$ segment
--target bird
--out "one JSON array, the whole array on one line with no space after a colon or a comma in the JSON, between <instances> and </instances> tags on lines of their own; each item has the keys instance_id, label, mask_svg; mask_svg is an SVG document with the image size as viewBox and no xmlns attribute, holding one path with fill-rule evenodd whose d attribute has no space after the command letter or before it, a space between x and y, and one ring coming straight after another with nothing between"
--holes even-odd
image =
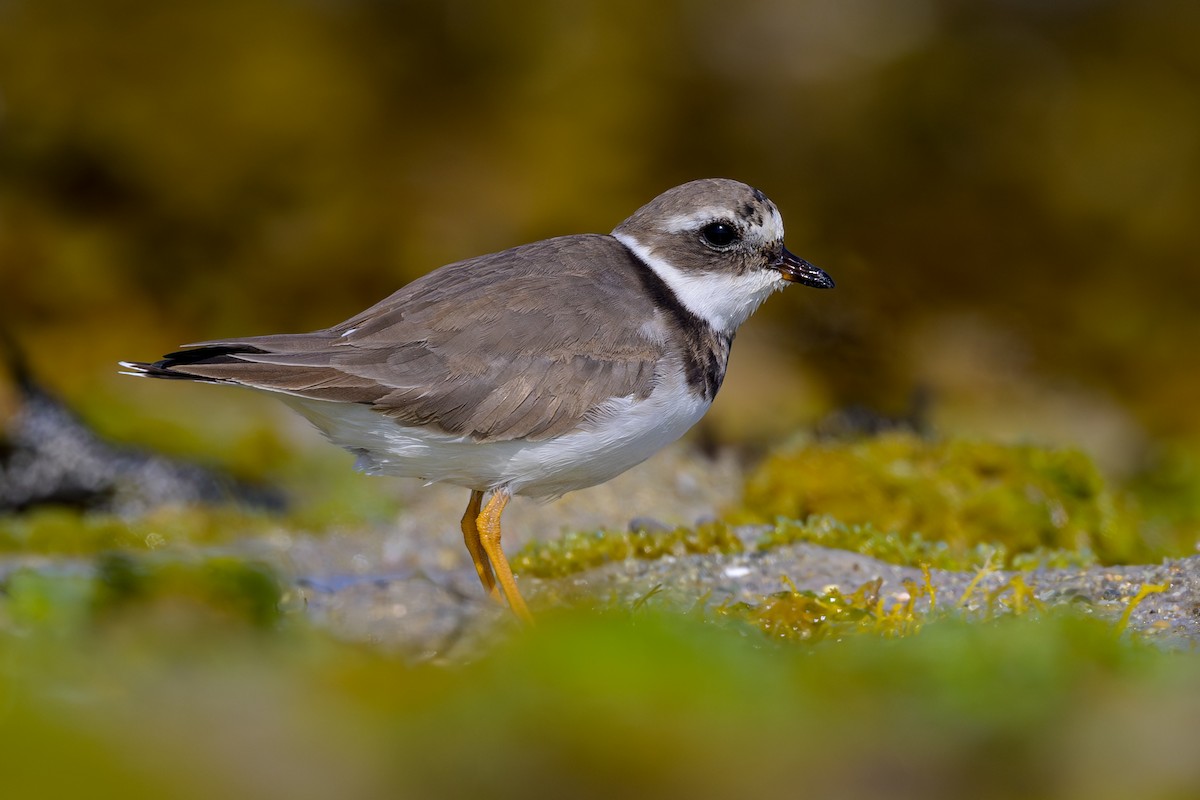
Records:
<instances>
[{"instance_id":1,"label":"bird","mask_svg":"<svg viewBox=\"0 0 1200 800\"><path fill-rule=\"evenodd\" d=\"M730 178L691 180L659 194L606 234L565 235L441 266L338 325L311 332L199 341L152 362L120 361L125 375L235 385L271 393L305 417L333 443L355 453L357 470L460 486L471 493L459 526L480 582L489 595L527 623L533 619L501 546L501 513L515 494L546 500L608 481L679 438L705 414L722 384L735 332L770 295L792 283L823 289L835 286L829 274L784 248L784 224L776 206L760 190Z\"/></svg>"}]
</instances>

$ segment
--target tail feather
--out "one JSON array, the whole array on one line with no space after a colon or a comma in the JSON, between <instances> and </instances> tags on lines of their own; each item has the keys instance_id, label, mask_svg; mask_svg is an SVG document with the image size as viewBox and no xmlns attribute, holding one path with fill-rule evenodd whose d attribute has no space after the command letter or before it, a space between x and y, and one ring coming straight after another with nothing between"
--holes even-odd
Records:
<instances>
[{"instance_id":1,"label":"tail feather","mask_svg":"<svg viewBox=\"0 0 1200 800\"><path fill-rule=\"evenodd\" d=\"M266 352L258 348L243 346L204 346L174 352L153 363L147 362L120 361L119 365L125 368L121 373L141 377L209 382L227 382L223 378L203 374L187 369L191 367L219 366L242 363L237 354L250 354Z\"/></svg>"},{"instance_id":2,"label":"tail feather","mask_svg":"<svg viewBox=\"0 0 1200 800\"><path fill-rule=\"evenodd\" d=\"M240 342L226 344L204 344L168 354L156 362L120 362L123 374L144 377L237 385L265 391L339 402L373 404L390 391L392 387L382 386L373 379L345 371L329 363L329 353L276 353L271 350Z\"/></svg>"}]
</instances>

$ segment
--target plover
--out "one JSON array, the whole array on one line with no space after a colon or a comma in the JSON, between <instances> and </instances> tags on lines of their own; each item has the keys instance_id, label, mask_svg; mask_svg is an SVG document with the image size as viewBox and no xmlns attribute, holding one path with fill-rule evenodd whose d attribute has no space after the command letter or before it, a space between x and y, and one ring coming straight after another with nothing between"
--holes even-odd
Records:
<instances>
[{"instance_id":1,"label":"plover","mask_svg":"<svg viewBox=\"0 0 1200 800\"><path fill-rule=\"evenodd\" d=\"M501 602L497 584L517 617L532 619L501 547L500 516L513 494L549 499L612 479L677 439L703 416L721 386L735 331L770 294L793 282L824 289L835 285L825 272L784 249L782 220L776 206L759 190L729 179L705 179L674 187L650 201L607 235L581 234L548 239L442 266L339 325L308 333L257 336L199 342L152 363L121 362L130 375L231 384L273 393L317 426L331 442L358 454L356 467L364 472L449 483L471 490L460 530L486 592Z\"/></svg>"}]
</instances>

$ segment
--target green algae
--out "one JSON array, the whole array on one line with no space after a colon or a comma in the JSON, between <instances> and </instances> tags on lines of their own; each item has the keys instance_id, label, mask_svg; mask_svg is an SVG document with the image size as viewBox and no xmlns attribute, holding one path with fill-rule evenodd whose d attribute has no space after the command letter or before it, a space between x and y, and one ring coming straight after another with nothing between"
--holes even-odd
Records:
<instances>
[{"instance_id":1,"label":"green algae","mask_svg":"<svg viewBox=\"0 0 1200 800\"><path fill-rule=\"evenodd\" d=\"M511 559L518 573L540 578L558 578L623 560L738 553L803 543L854 551L886 562L926 569L925 584L907 584L903 599L880 597L878 581L851 590L799 591L784 578L787 590L703 612L700 616L745 622L772 639L816 641L865 633L889 636L912 635L931 619L937 602L927 569L974 570L980 577L997 568L1084 567L1098 562L1091 545L1125 541L1134 525L1085 456L1069 451L956 442L930 442L906 435L890 435L871 440L822 444L776 454L748 479L745 505L724 519L692 527L568 533L556 539L532 541ZM60 576L39 581L20 571L7 582L13 608L50 619L71 617L81 592L88 597L88 620L117 616L124 610L166 604L188 605L270 626L278 617L279 586L269 573L235 560L206 560L202 568L177 557L195 545L209 546L287 528L287 519L230 509L163 508L135 520L50 509L0 520L0 551L98 557L94 577ZM914 512L913 498L932 504L950 520L918 531L885 528L871 522L848 522L825 513L800 519L780 515L756 532L732 524L751 515L750 510L801 503L800 491L809 485L834 508L854 510L845 495L832 491L843 469L861 473L862 498L885 521L930 521L928 512ZM977 620L1038 607L1019 575L981 600ZM816 477L790 480L789 469ZM634 604L637 609L647 607L654 591ZM790 495L777 488L785 483L798 485ZM1024 528L1036 522L1043 526L1031 536Z\"/></svg>"},{"instance_id":2,"label":"green algae","mask_svg":"<svg viewBox=\"0 0 1200 800\"><path fill-rule=\"evenodd\" d=\"M816 641L865 633L889 636L911 635L931 620L950 615L986 622L1000 615L1044 610L1020 572L1043 568L1084 568L1146 552L1130 509L1107 487L1089 458L1076 451L970 442L935 442L904 434L891 434L870 440L822 443L772 455L747 481L744 505L723 519L692 529L573 532L556 539L529 543L512 560L518 572L542 578L560 577L629 558L651 559L692 554L727 554L804 543L853 551L885 562L925 569L924 583L907 582L901 597L881 597L878 580L847 591L833 586L822 592L798 591L784 576L786 591L715 608L715 616L747 623L773 640ZM976 572L959 607L938 610L929 568ZM1019 571L997 589L973 597L978 580L1000 568ZM735 522L761 521L776 514L751 545L753 529L737 529ZM1138 595L1124 608L1124 621L1144 595ZM829 513L788 516L818 510L848 515L851 522Z\"/></svg>"},{"instance_id":3,"label":"green algae","mask_svg":"<svg viewBox=\"0 0 1200 800\"><path fill-rule=\"evenodd\" d=\"M87 556L110 550L145 552L185 545L217 545L253 536L261 536L279 528L282 521L268 514L227 507L163 506L138 517L128 518L112 514L85 512L59 507L40 508L18 515L0 515L0 553L49 554L63 556Z\"/></svg>"},{"instance_id":4,"label":"green algae","mask_svg":"<svg viewBox=\"0 0 1200 800\"><path fill-rule=\"evenodd\" d=\"M693 614L662 613L651 602L604 611L548 610L534 629L521 629L466 664L414 666L373 647L338 641L287 610L279 579L262 564L221 556L185 558L163 551L103 553L75 571L16 570L0 582L0 744L8 757L0 782L7 797L87 790L91 797L213 796L263 799L329 796L354 789L353 796L521 796L531 769L554 794L595 796L635 784L654 797L767 796L789 790L801 768L809 785L830 788L870 768L936 775L916 793L925 800L962 796L986 773L993 785L1014 790L1045 774L1047 751L1081 797L1105 782L1093 774L1115 763L1146 787L1178 787L1160 771L1176 751L1162 740L1126 742L1119 759L1091 755L1104 741L1064 750L1061 745L1096 729L1170 730L1174 741L1193 741L1200 729L1184 698L1200 695L1196 653L1165 654L1119 634L1122 624L1038 605L1020 574L986 592L978 580L954 603L938 596L928 574L887 595L876 580L850 590L800 591L786 580L778 593ZM701 537L666 530L614 537L643 555L734 547L729 528L715 524ZM469 729L474 770L455 770ZM1182 753L1166 770L1177 777L1192 762ZM1005 754L1004 774L988 774L998 748ZM65 748L70 748L72 770L54 770Z\"/></svg>"},{"instance_id":5,"label":"green algae","mask_svg":"<svg viewBox=\"0 0 1200 800\"><path fill-rule=\"evenodd\" d=\"M886 614L881 613L882 603L879 593L882 580L865 583L847 595L835 586L821 592L798 590L792 582L785 578L786 590L764 597L757 603L742 601L719 606L715 612L722 616L747 621L772 639L815 641L873 629Z\"/></svg>"},{"instance_id":6,"label":"green algae","mask_svg":"<svg viewBox=\"0 0 1200 800\"><path fill-rule=\"evenodd\" d=\"M908 434L888 434L852 442L824 442L775 453L747 478L743 503L720 520L698 526L661 530L570 532L556 539L529 542L512 560L517 572L543 578L560 577L629 558L654 559L670 555L741 553L746 547L736 530L738 525L766 524L754 548L759 550L799 543L849 550L893 564L973 571L991 566L1009 569L1077 568L1165 555L1142 540L1132 507L1107 486L1092 462L1078 451L1033 446L961 441L930 441Z\"/></svg>"},{"instance_id":7,"label":"green algae","mask_svg":"<svg viewBox=\"0 0 1200 800\"><path fill-rule=\"evenodd\" d=\"M779 518L770 526L763 526L751 548L761 550L801 543L848 550L893 564L916 567L926 566L950 570L977 570L993 564L1021 570L1091 566L1097 562L1095 556L1087 550L1076 551L1039 548L1011 555L1003 543L979 542L967 547L958 543L930 540L918 533L881 532L869 524L851 525L826 515L816 515L802 521ZM748 548L734 524L716 520L691 528L685 526L667 530L569 532L557 538L527 542L510 560L516 572L539 578L558 578L632 558L650 560L671 556L743 553Z\"/></svg>"},{"instance_id":8,"label":"green algae","mask_svg":"<svg viewBox=\"0 0 1200 800\"><path fill-rule=\"evenodd\" d=\"M959 440L930 440L903 433L893 433L849 442L815 442L774 453L747 479L743 504L731 517L734 521L775 523L831 516L843 525L820 537L832 541L842 537L884 552L893 548L901 562L927 561L942 566L977 566L984 547L1003 559L1004 566L1019 566L1034 561L1070 561L1072 552L1085 564L1094 557L1105 563L1126 563L1148 555L1133 514L1105 482L1088 456L1074 450ZM892 535L902 537L894 543L885 540Z\"/></svg>"},{"instance_id":9,"label":"green algae","mask_svg":"<svg viewBox=\"0 0 1200 800\"><path fill-rule=\"evenodd\" d=\"M272 569L261 563L227 556L208 556L194 562L172 560L159 562L135 558L123 553L110 553L100 558L97 564L96 589L91 601L93 614L101 618L119 615L131 609L162 604L183 605L257 628L268 629L280 620L281 584Z\"/></svg>"},{"instance_id":10,"label":"green algae","mask_svg":"<svg viewBox=\"0 0 1200 800\"><path fill-rule=\"evenodd\" d=\"M692 554L724 554L741 553L744 549L744 544L730 526L720 522L710 522L691 527L682 526L667 530L644 529L620 531L569 532L556 539L530 541L510 560L515 572L541 578L562 577L606 564L633 558L649 560Z\"/></svg>"},{"instance_id":11,"label":"green algae","mask_svg":"<svg viewBox=\"0 0 1200 800\"><path fill-rule=\"evenodd\" d=\"M1200 538L1200 448L1194 443L1175 442L1159 442L1148 455L1141 469L1132 476L1129 482L1130 493L1137 499L1138 511L1143 520L1141 527L1142 537L1155 552L1180 553L1194 550Z\"/></svg>"},{"instance_id":12,"label":"green algae","mask_svg":"<svg viewBox=\"0 0 1200 800\"><path fill-rule=\"evenodd\" d=\"M883 579L878 578L864 583L849 593L833 585L821 591L800 590L784 575L785 590L762 597L755 602L724 603L715 609L717 616L745 621L773 640L815 642L863 634L887 637L911 636L929 624L949 620L983 623L994 621L1000 616L1017 616L1047 610L1021 574L1015 574L1000 586L986 592L978 592L979 581L996 570L988 565L978 571L955 604L939 606L937 592L928 567L923 568L922 581L904 579L902 591L887 596L882 593ZM1134 609L1148 595L1165 587L1145 587L1129 600L1113 630L1119 634L1124 630Z\"/></svg>"},{"instance_id":13,"label":"green algae","mask_svg":"<svg viewBox=\"0 0 1200 800\"><path fill-rule=\"evenodd\" d=\"M757 544L758 549L768 549L789 544L804 543L852 551L893 564L916 567L925 566L950 570L972 570L995 564L1014 569L1027 570L1046 568L1088 567L1096 563L1095 555L1085 549L1076 551L1038 547L1024 552L1010 553L1005 543L988 541L974 542L931 540L919 533L884 532L869 524L848 524L828 515L815 515L803 521L779 518L763 535Z\"/></svg>"},{"instance_id":14,"label":"green algae","mask_svg":"<svg viewBox=\"0 0 1200 800\"><path fill-rule=\"evenodd\" d=\"M279 622L283 586L270 567L258 562L225 556L208 556L184 560L137 556L124 552L108 552L96 558L91 564L70 570L40 571L28 568L17 569L0 582L0 630L55 631L62 635L81 635L96 627L131 615L152 615L167 609L172 627L190 629L201 618L220 628L243 626L267 630Z\"/></svg>"},{"instance_id":15,"label":"green algae","mask_svg":"<svg viewBox=\"0 0 1200 800\"><path fill-rule=\"evenodd\" d=\"M908 637L818 635L804 648L765 644L734 617L705 620L657 613L552 613L467 665L415 667L371 648L339 642L315 631L231 636L224 626L194 629L184 658L154 617L136 615L53 639L0 624L0 744L8 757L0 782L10 796L59 796L60 791L133 800L155 797L304 798L352 794L357 797L527 796L531 769L541 793L593 797L621 793L664 798L780 795L795 790L797 773L821 796L871 796L885 778L892 796L933 799L968 796L1104 797L1104 785L1138 786L1142 797L1190 797L1198 783L1190 747L1200 733L1193 697L1200 696L1196 653L1168 654L1113 635L1111 625L1074 614L1043 611L979 622L937 617ZM1049 781L1055 792L1030 795L1028 788ZM457 769L467 749L473 769ZM56 769L66 751L72 769Z\"/></svg>"}]
</instances>

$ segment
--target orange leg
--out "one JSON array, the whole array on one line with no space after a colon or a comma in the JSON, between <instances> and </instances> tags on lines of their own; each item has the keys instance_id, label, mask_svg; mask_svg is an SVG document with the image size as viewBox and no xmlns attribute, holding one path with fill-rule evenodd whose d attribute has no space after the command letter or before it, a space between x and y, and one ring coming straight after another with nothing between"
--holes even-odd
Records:
<instances>
[{"instance_id":1,"label":"orange leg","mask_svg":"<svg viewBox=\"0 0 1200 800\"><path fill-rule=\"evenodd\" d=\"M495 572L495 576L514 614L526 623L533 624L533 618L515 583L511 568L501 548L501 538L500 517L510 498L510 494L505 488L495 489L477 519L477 524L479 540Z\"/></svg>"},{"instance_id":2,"label":"orange leg","mask_svg":"<svg viewBox=\"0 0 1200 800\"><path fill-rule=\"evenodd\" d=\"M482 585L492 598L499 602L503 602L496 587L494 575L480 539L479 531L476 523L479 516L484 492L473 490L466 510L461 520L461 526L466 546L470 554Z\"/></svg>"}]
</instances>

